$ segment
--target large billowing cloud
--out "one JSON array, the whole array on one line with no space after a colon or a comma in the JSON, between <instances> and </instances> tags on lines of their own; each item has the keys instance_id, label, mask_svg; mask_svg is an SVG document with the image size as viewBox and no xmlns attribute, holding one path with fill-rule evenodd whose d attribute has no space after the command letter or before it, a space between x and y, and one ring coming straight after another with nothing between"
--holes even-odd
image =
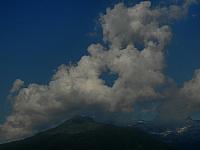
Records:
<instances>
[{"instance_id":1,"label":"large billowing cloud","mask_svg":"<svg viewBox=\"0 0 200 150\"><path fill-rule=\"evenodd\" d=\"M173 125L178 123L182 124L181 123L195 112L200 112L200 69L196 70L192 79L188 81L185 82L181 88L177 88L176 85L170 86L170 88L166 90L165 89L164 97L164 101L160 107L159 109L158 121L164 125Z\"/></svg>"},{"instance_id":2,"label":"large billowing cloud","mask_svg":"<svg viewBox=\"0 0 200 150\"><path fill-rule=\"evenodd\" d=\"M114 8L108 8L105 14L100 16L100 22L102 26L103 34L103 39L106 46L99 44L91 44L88 48L89 55L83 56L77 64L73 65L61 65L53 76L48 85L31 84L22 89L23 81L16 80L11 90L12 94L12 109L11 113L1 127L0 136L1 140L11 140L28 136L36 132L43 127L58 120L80 114L86 110L90 110L94 111L98 109L105 113L121 112L132 113L135 102L159 99L164 96L155 89L165 84L166 78L163 72L165 65L164 56L165 52L164 49L170 40L171 36L170 24L172 20L180 18L186 14L189 6L193 1L186 0L182 5L171 5L168 7L151 7L151 1L145 1L134 6L128 7L121 3L114 6ZM192 95L192 100L197 101L200 96L198 92L200 81L199 75L197 71L194 79L186 83L180 92L188 95ZM104 81L100 78L101 74L107 70L117 74L118 78L115 82L112 87L106 85Z\"/></svg>"},{"instance_id":3,"label":"large billowing cloud","mask_svg":"<svg viewBox=\"0 0 200 150\"><path fill-rule=\"evenodd\" d=\"M181 90L181 95L182 93L185 97L190 98L196 103L199 103L200 105L200 69L197 70L196 69L193 77L190 81L184 83L184 85L182 89Z\"/></svg>"}]
</instances>

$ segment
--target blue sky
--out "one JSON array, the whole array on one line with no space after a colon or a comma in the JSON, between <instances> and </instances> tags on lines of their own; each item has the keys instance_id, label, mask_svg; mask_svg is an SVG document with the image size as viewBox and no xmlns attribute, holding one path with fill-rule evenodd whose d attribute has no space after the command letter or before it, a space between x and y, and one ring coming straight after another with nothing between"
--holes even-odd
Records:
<instances>
[{"instance_id":1,"label":"blue sky","mask_svg":"<svg viewBox=\"0 0 200 150\"><path fill-rule=\"evenodd\" d=\"M33 82L45 84L51 77L54 71L60 64L72 62L76 62L85 53L88 46L93 42L98 42L101 38L101 34L97 34L96 36L88 36L92 33L95 32L99 33L100 29L98 27L97 20L100 13L105 11L105 9L120 1L118 0L87 0L83 1L79 0L68 0L36 0L32 1L22 0L0 1L0 61L1 72L0 79L0 120L4 118L6 113L8 113L8 105L7 96L13 81L18 78L24 80L26 84ZM166 58L167 64L165 72L171 77L180 85L186 80L191 79L194 70L200 67L200 28L200 4L192 6L188 15L188 16L172 25L173 37L167 49L168 52ZM132 3L132 0L127 0L126 3Z\"/></svg>"}]
</instances>

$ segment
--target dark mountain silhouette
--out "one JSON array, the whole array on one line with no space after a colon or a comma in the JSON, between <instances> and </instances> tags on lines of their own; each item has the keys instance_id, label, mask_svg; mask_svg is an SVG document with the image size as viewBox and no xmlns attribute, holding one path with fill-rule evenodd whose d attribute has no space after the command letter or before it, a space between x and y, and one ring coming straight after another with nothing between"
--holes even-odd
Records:
<instances>
[{"instance_id":1,"label":"dark mountain silhouette","mask_svg":"<svg viewBox=\"0 0 200 150\"><path fill-rule=\"evenodd\" d=\"M185 119L182 124L179 124L176 126L167 127L169 126L160 126L151 121L147 122L148 121L142 121L134 122L136 123L132 126L139 128L146 133L148 133L154 137L172 146L176 149L183 150L200 150L200 120L194 120L190 117L189 117Z\"/></svg>"},{"instance_id":2,"label":"dark mountain silhouette","mask_svg":"<svg viewBox=\"0 0 200 150\"><path fill-rule=\"evenodd\" d=\"M20 141L12 142L0 145L0 150L171 150L172 148L160 141L153 138L149 135L137 128L129 127L120 127L112 125L100 123L96 122L90 118L84 117L76 117L71 119L52 129L47 130L38 134L34 136Z\"/></svg>"}]
</instances>

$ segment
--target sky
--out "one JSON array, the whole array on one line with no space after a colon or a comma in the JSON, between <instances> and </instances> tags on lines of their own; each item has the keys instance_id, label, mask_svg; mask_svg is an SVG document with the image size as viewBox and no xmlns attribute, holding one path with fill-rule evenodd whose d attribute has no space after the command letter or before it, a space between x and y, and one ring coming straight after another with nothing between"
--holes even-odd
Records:
<instances>
[{"instance_id":1,"label":"sky","mask_svg":"<svg viewBox=\"0 0 200 150\"><path fill-rule=\"evenodd\" d=\"M55 0L32 0L28 1L24 0L10 0L8 1L2 1L0 7L0 17L1 21L0 28L0 47L1 51L0 56L1 77L0 86L0 120L2 120L8 111L8 107L7 96L14 80L17 78L22 78L27 84L33 82L42 83L47 83L50 79L54 71L60 64L78 61L82 55L87 53L86 49L91 42L100 40L101 35L97 35L91 36L91 33L99 32L100 28L98 25L98 18L101 12L105 12L106 8L120 1L114 0L103 0L95 1L91 0L83 1L79 0L75 1L71 0L67 1L63 0L53 1Z\"/></svg>"},{"instance_id":2,"label":"sky","mask_svg":"<svg viewBox=\"0 0 200 150\"><path fill-rule=\"evenodd\" d=\"M115 4L122 1L116 0L87 0L83 1L79 0L71 0L67 1L63 0L35 0L33 1L19 0L0 1L0 66L1 70L0 81L0 122L2 122L8 114L10 109L9 101L7 97L14 81L19 78L23 80L27 86L30 83L47 84L48 82L59 65L77 62L83 55L88 54L87 47L92 43L102 42L102 38L101 27L98 21L98 19L101 13L105 13L106 8L111 7ZM193 76L194 70L200 68L200 28L200 5L198 4L190 7L188 14L181 19L171 24L171 27L173 35L169 43L166 48L166 65L164 69L165 74L171 78L181 87L185 81L190 80ZM135 1L127 0L123 2L128 5L132 5L140 1L139 0ZM153 4L161 3L161 1L154 0Z\"/></svg>"},{"instance_id":3,"label":"sky","mask_svg":"<svg viewBox=\"0 0 200 150\"><path fill-rule=\"evenodd\" d=\"M82 55L86 53L86 49L91 41L98 39L98 37L89 37L90 32L95 32L96 22L100 12L106 8L112 2L102 1L95 1L91 0L87 1L70 1L60 0L56 1L50 0L24 1L26 0L12 0L10 1L1 1L0 10L0 17L1 21L0 28L1 35L0 36L0 47L1 51L0 56L1 77L0 86L0 118L2 118L7 110L7 96L14 80L17 78L22 78L28 83L34 82L41 83L46 83L50 78L55 69L61 64L77 61Z\"/></svg>"}]
</instances>

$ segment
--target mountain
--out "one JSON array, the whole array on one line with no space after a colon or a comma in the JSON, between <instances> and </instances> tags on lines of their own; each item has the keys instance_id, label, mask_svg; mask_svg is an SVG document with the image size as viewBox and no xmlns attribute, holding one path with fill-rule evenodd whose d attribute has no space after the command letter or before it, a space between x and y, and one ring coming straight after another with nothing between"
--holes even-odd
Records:
<instances>
[{"instance_id":1,"label":"mountain","mask_svg":"<svg viewBox=\"0 0 200 150\"><path fill-rule=\"evenodd\" d=\"M153 138L148 134L144 132L137 128L131 127L121 127L107 124L99 123L95 122L93 119L85 117L76 117L71 119L52 129L47 130L38 134L34 136L23 140L0 145L0 150L81 150L79 149L88 150L146 150L172 150L169 146L160 141Z\"/></svg>"},{"instance_id":2,"label":"mountain","mask_svg":"<svg viewBox=\"0 0 200 150\"><path fill-rule=\"evenodd\" d=\"M169 127L156 126L153 122L139 121L134 124L134 127L140 128L143 131L150 134L156 138L161 140L165 143L167 143L177 149L186 150L200 150L200 120L193 120L192 118L188 117L184 122L183 124L178 126L169 128Z\"/></svg>"}]
</instances>

